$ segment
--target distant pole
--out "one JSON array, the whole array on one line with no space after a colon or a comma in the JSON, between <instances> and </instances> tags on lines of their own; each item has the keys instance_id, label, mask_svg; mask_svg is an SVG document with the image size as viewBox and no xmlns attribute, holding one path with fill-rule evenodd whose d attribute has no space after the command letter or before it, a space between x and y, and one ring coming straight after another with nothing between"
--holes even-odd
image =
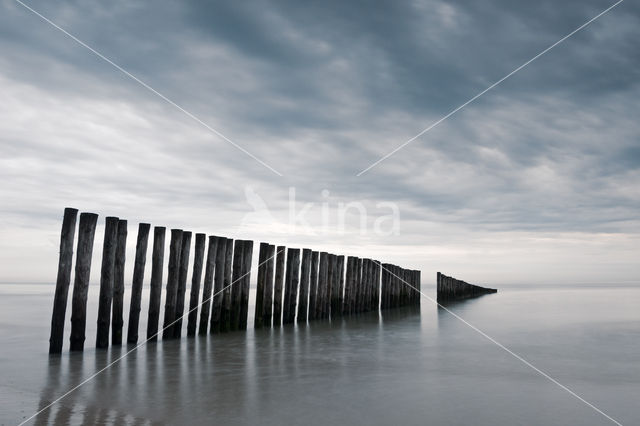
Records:
<instances>
[{"instance_id":1,"label":"distant pole","mask_svg":"<svg viewBox=\"0 0 640 426\"><path fill-rule=\"evenodd\" d=\"M199 335L203 335L207 334L209 322L209 318L211 303L214 273L215 269L215 258L218 244L220 243L220 237L214 236L210 236L209 239L205 269L201 307L201 312L198 333Z\"/></svg>"},{"instance_id":2,"label":"distant pole","mask_svg":"<svg viewBox=\"0 0 640 426\"><path fill-rule=\"evenodd\" d=\"M182 244L183 231L179 229L172 229L171 234L169 258L167 284L166 283L165 304L163 330L163 340L173 338L173 325L176 315L176 309L177 295L180 267L180 260Z\"/></svg>"},{"instance_id":3,"label":"distant pole","mask_svg":"<svg viewBox=\"0 0 640 426\"><path fill-rule=\"evenodd\" d=\"M297 289L299 277L299 273L300 249L289 248L287 254L287 260L285 276L285 295L283 305L283 324L292 323L294 320L296 312L297 298Z\"/></svg>"},{"instance_id":4,"label":"distant pole","mask_svg":"<svg viewBox=\"0 0 640 426\"><path fill-rule=\"evenodd\" d=\"M374 278L373 294L372 305L373 303L372 309L376 311L380 311L380 278L381 280L380 271L380 263L376 260L374 260L372 265L374 270L373 278Z\"/></svg>"},{"instance_id":5,"label":"distant pole","mask_svg":"<svg viewBox=\"0 0 640 426\"><path fill-rule=\"evenodd\" d=\"M308 316L308 305L310 281L311 249L303 249L302 254L300 284L300 291L298 308L297 321L299 323L306 323Z\"/></svg>"},{"instance_id":6,"label":"distant pole","mask_svg":"<svg viewBox=\"0 0 640 426\"><path fill-rule=\"evenodd\" d=\"M178 283L176 305L175 323L173 326L173 338L181 338L185 300L186 286L188 275L188 270L192 232L187 231L183 232L180 259L179 278Z\"/></svg>"},{"instance_id":7,"label":"distant pole","mask_svg":"<svg viewBox=\"0 0 640 426\"><path fill-rule=\"evenodd\" d=\"M318 287L318 293L319 293L317 306L316 317L323 319L327 318L327 313L328 281L329 259L328 261L329 254L326 252L321 252L319 256L319 264Z\"/></svg>"},{"instance_id":8,"label":"distant pole","mask_svg":"<svg viewBox=\"0 0 640 426\"><path fill-rule=\"evenodd\" d=\"M71 208L65 208L63 215L63 220L60 241L58 269L51 324L49 354L56 354L61 353L63 344L64 327L67 302L70 283L73 255L73 247L75 232L76 222L78 210Z\"/></svg>"},{"instance_id":9,"label":"distant pole","mask_svg":"<svg viewBox=\"0 0 640 426\"><path fill-rule=\"evenodd\" d=\"M232 302L231 311L231 317L230 330L235 331L239 329L240 323L240 307L242 296L241 282L244 248L244 240L236 240L234 247L232 272L231 295Z\"/></svg>"},{"instance_id":10,"label":"distant pole","mask_svg":"<svg viewBox=\"0 0 640 426\"><path fill-rule=\"evenodd\" d=\"M139 320L141 308L141 300L145 268L149 234L150 228L150 224L146 223L140 223L138 229L132 284L127 337L127 343L134 344L138 342L138 336Z\"/></svg>"},{"instance_id":11,"label":"distant pole","mask_svg":"<svg viewBox=\"0 0 640 426\"><path fill-rule=\"evenodd\" d=\"M220 331L225 332L230 330L231 322L232 288L231 289L232 278L232 269L233 251L234 239L225 239L225 255L224 278L224 287L222 303L223 308L222 311L222 318L220 326Z\"/></svg>"},{"instance_id":12,"label":"distant pole","mask_svg":"<svg viewBox=\"0 0 640 426\"><path fill-rule=\"evenodd\" d=\"M114 268L114 281L113 292L112 315L112 345L122 345L122 331L124 323L123 315L124 305L124 293L125 289L124 280L126 251L127 229L127 220L120 219L118 222L117 237L117 243Z\"/></svg>"},{"instance_id":13,"label":"distant pole","mask_svg":"<svg viewBox=\"0 0 640 426\"><path fill-rule=\"evenodd\" d=\"M319 252L313 250L311 255L310 276L310 291L309 298L308 319L313 320L317 318L316 314L316 310L318 294L318 268Z\"/></svg>"},{"instance_id":14,"label":"distant pole","mask_svg":"<svg viewBox=\"0 0 640 426\"><path fill-rule=\"evenodd\" d=\"M338 273L338 305L336 311L337 315L342 316L344 307L345 282L345 256L342 255L337 257L338 267L337 271Z\"/></svg>"},{"instance_id":15,"label":"distant pole","mask_svg":"<svg viewBox=\"0 0 640 426\"><path fill-rule=\"evenodd\" d=\"M203 233L197 233L195 237L195 241L194 260L190 296L187 330L187 336L195 336L197 327L197 319L200 289L202 277L205 247L206 247L206 235Z\"/></svg>"},{"instance_id":16,"label":"distant pole","mask_svg":"<svg viewBox=\"0 0 640 426\"><path fill-rule=\"evenodd\" d=\"M330 300L330 307L331 317L334 318L338 317L339 303L339 297L338 262L338 256L332 254L329 259L330 283L331 283L330 288L331 295Z\"/></svg>"},{"instance_id":17,"label":"distant pole","mask_svg":"<svg viewBox=\"0 0 640 426\"><path fill-rule=\"evenodd\" d=\"M253 240L245 240L243 244L242 273L238 288L241 288L241 295L240 313L239 330L247 330L248 314L248 309L250 285L251 266L253 250Z\"/></svg>"},{"instance_id":18,"label":"distant pole","mask_svg":"<svg viewBox=\"0 0 640 426\"><path fill-rule=\"evenodd\" d=\"M119 219L116 217L107 217L106 221L103 247L102 262L100 284L100 292L98 312L96 343L96 348L107 348L109 345L109 335L111 311L111 306L113 293L114 275L115 258L117 243L117 232Z\"/></svg>"},{"instance_id":19,"label":"distant pole","mask_svg":"<svg viewBox=\"0 0 640 426\"><path fill-rule=\"evenodd\" d=\"M264 326L270 327L272 322L273 299L274 283L275 245L269 245L268 247L266 261L266 269L264 289L262 321Z\"/></svg>"},{"instance_id":20,"label":"distant pole","mask_svg":"<svg viewBox=\"0 0 640 426\"><path fill-rule=\"evenodd\" d=\"M147 339L151 341L156 341L157 339L160 310L161 297L163 277L163 270L166 228L157 226L154 229L154 239L152 253L152 266L150 282L150 296L147 327Z\"/></svg>"},{"instance_id":21,"label":"distant pole","mask_svg":"<svg viewBox=\"0 0 640 426\"><path fill-rule=\"evenodd\" d=\"M363 265L364 259L358 257L358 263L356 266L356 276L358 285L356 286L358 290L357 292L356 307L356 313L360 313L363 311L364 289L364 274L363 276L364 269Z\"/></svg>"},{"instance_id":22,"label":"distant pole","mask_svg":"<svg viewBox=\"0 0 640 426\"><path fill-rule=\"evenodd\" d=\"M259 244L258 269L257 274L256 297L254 319L254 328L261 328L263 325L263 305L265 288L266 272L266 261L269 244L264 242Z\"/></svg>"},{"instance_id":23,"label":"distant pole","mask_svg":"<svg viewBox=\"0 0 640 426\"><path fill-rule=\"evenodd\" d=\"M282 323L282 314L283 292L283 284L285 272L285 258L286 246L277 246L276 253L275 278L274 287L273 321L273 326L278 328Z\"/></svg>"},{"instance_id":24,"label":"distant pole","mask_svg":"<svg viewBox=\"0 0 640 426\"><path fill-rule=\"evenodd\" d=\"M221 325L223 306L224 281L225 277L226 251L227 239L223 237L220 237L217 247L215 261L215 268L214 285L212 301L212 307L210 325L210 333L219 333L221 329Z\"/></svg>"},{"instance_id":25,"label":"distant pole","mask_svg":"<svg viewBox=\"0 0 640 426\"><path fill-rule=\"evenodd\" d=\"M290 290L291 290L289 302L290 306L288 323L294 323L297 311L298 290L300 279L300 257L301 249L293 249L293 262L291 270L291 285Z\"/></svg>"},{"instance_id":26,"label":"distant pole","mask_svg":"<svg viewBox=\"0 0 640 426\"><path fill-rule=\"evenodd\" d=\"M72 305L70 347L70 351L82 351L84 347L86 324L86 314L87 298L94 241L95 232L98 216L97 214L89 213L81 213L79 224L74 283Z\"/></svg>"},{"instance_id":27,"label":"distant pole","mask_svg":"<svg viewBox=\"0 0 640 426\"><path fill-rule=\"evenodd\" d=\"M352 294L353 265L353 256L348 256L346 260L346 273L345 280L344 297L342 309L343 315L350 315L350 306Z\"/></svg>"}]
</instances>

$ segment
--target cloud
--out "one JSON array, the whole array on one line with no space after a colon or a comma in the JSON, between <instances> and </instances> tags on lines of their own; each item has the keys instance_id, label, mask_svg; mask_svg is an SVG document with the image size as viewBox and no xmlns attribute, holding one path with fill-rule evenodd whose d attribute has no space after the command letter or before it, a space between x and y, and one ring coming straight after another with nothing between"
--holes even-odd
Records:
<instances>
[{"instance_id":1,"label":"cloud","mask_svg":"<svg viewBox=\"0 0 640 426\"><path fill-rule=\"evenodd\" d=\"M228 3L114 2L95 6L73 1L54 6L38 0L30 5L285 175L279 177L14 2L0 2L0 115L0 178L11 184L1 187L3 233L19 237L29 229L40 229L54 241L62 208L70 204L91 211L225 235L270 239L284 238L280 224L287 220L289 187L295 187L298 201L315 203L310 221L318 224L320 204L360 201L373 213L377 201L395 201L402 211L401 237L386 238L350 232L346 235L287 235L287 243L394 256L428 268L438 261L471 272L485 268L472 255L465 267L449 257L470 250L504 256L511 241L519 254L547 252L540 263L559 257L557 250L574 233L582 243L570 245L574 251L589 241L602 241L597 250L607 259L626 258L639 232L640 130L636 117L640 63L636 40L640 37L640 6L625 2L360 178L355 174L610 5L600 0L517 4L498 0L481 4L472 1L330 2L257 1ZM252 211L244 195L249 186L263 199L275 218L274 227L244 235L239 220ZM45 269L33 273L39 280L54 277L55 254L35 250ZM13 253L11 241L1 242L0 256L27 256L28 247L45 247L32 231L23 252ZM16 279L24 269L16 268L2 279ZM624 277L637 276L637 269L626 265ZM351 217L348 223L356 230L359 218ZM328 201L321 196L323 188L331 191ZM602 267L602 278L615 268Z\"/></svg>"}]
</instances>

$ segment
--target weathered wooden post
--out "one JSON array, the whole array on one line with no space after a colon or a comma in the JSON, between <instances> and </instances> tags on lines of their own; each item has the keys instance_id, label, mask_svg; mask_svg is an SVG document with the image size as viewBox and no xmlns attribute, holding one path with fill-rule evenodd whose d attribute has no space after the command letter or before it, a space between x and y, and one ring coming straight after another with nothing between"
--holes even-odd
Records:
<instances>
[{"instance_id":1,"label":"weathered wooden post","mask_svg":"<svg viewBox=\"0 0 640 426\"><path fill-rule=\"evenodd\" d=\"M84 346L86 323L86 308L94 239L98 215L91 213L81 213L79 223L74 282L72 305L71 324L70 351L82 351Z\"/></svg>"},{"instance_id":2,"label":"weathered wooden post","mask_svg":"<svg viewBox=\"0 0 640 426\"><path fill-rule=\"evenodd\" d=\"M346 260L346 273L344 291L344 296L343 300L342 311L343 315L347 315L350 314L350 305L351 293L352 289L351 282L353 274L353 266L352 268L353 256L348 256Z\"/></svg>"},{"instance_id":3,"label":"weathered wooden post","mask_svg":"<svg viewBox=\"0 0 640 426\"><path fill-rule=\"evenodd\" d=\"M232 268L233 254L234 240L229 238L226 241L224 275L224 287L222 303L222 314L220 326L220 331L225 332L229 331L231 326L232 289Z\"/></svg>"},{"instance_id":4,"label":"weathered wooden post","mask_svg":"<svg viewBox=\"0 0 640 426\"><path fill-rule=\"evenodd\" d=\"M115 257L114 272L113 300L112 305L112 345L122 345L122 331L124 323L123 315L124 303L124 295L125 287L124 283L125 265L126 251L127 229L127 221L120 219L118 222L117 237L117 244Z\"/></svg>"},{"instance_id":5,"label":"weathered wooden post","mask_svg":"<svg viewBox=\"0 0 640 426\"><path fill-rule=\"evenodd\" d=\"M318 299L317 304L316 317L322 319L326 318L327 314L327 309L326 305L328 292L328 260L329 254L326 252L321 252L319 255L319 264L318 287Z\"/></svg>"},{"instance_id":6,"label":"weathered wooden post","mask_svg":"<svg viewBox=\"0 0 640 426\"><path fill-rule=\"evenodd\" d=\"M336 268L337 270L337 264L336 255L330 253L328 256L328 273L327 284L326 317L328 318L335 317L335 312L332 306L335 303L334 298L334 293L337 293L336 287L337 277Z\"/></svg>"},{"instance_id":7,"label":"weathered wooden post","mask_svg":"<svg viewBox=\"0 0 640 426\"><path fill-rule=\"evenodd\" d=\"M218 333L221 331L221 327L223 314L223 303L225 287L227 239L223 237L219 237L218 239L215 257L215 268L214 285L213 289L211 317L210 324L210 333Z\"/></svg>"},{"instance_id":8,"label":"weathered wooden post","mask_svg":"<svg viewBox=\"0 0 640 426\"><path fill-rule=\"evenodd\" d=\"M204 256L206 241L206 235L203 233L197 233L195 237L195 241L194 260L191 285L188 317L187 330L187 336L195 336L197 327L197 318L199 302L199 295L202 276Z\"/></svg>"},{"instance_id":9,"label":"weathered wooden post","mask_svg":"<svg viewBox=\"0 0 640 426\"><path fill-rule=\"evenodd\" d=\"M275 272L274 292L273 315L273 327L280 326L282 323L282 313L283 293L283 289L285 270L285 255L286 247L282 246L278 246L277 248Z\"/></svg>"},{"instance_id":10,"label":"weathered wooden post","mask_svg":"<svg viewBox=\"0 0 640 426\"><path fill-rule=\"evenodd\" d=\"M138 229L132 283L127 336L127 343L136 344L138 340L139 316L140 318L142 290L143 286L149 233L150 229L150 224L146 223L140 223Z\"/></svg>"},{"instance_id":11,"label":"weathered wooden post","mask_svg":"<svg viewBox=\"0 0 640 426\"><path fill-rule=\"evenodd\" d=\"M340 315L339 312L341 312L340 299L340 292L339 285L340 287L339 274L339 261L337 255L330 255L330 289L331 293L330 302L330 310L332 318L336 318Z\"/></svg>"},{"instance_id":12,"label":"weathered wooden post","mask_svg":"<svg viewBox=\"0 0 640 426\"><path fill-rule=\"evenodd\" d=\"M300 298L298 308L297 323L306 323L308 318L308 303L310 283L311 249L303 249L302 253L300 287Z\"/></svg>"},{"instance_id":13,"label":"weathered wooden post","mask_svg":"<svg viewBox=\"0 0 640 426\"><path fill-rule=\"evenodd\" d=\"M369 259L364 258L362 265L362 312L367 312L369 309L369 291L370 279L369 274L370 270L369 265Z\"/></svg>"},{"instance_id":14,"label":"weathered wooden post","mask_svg":"<svg viewBox=\"0 0 640 426\"><path fill-rule=\"evenodd\" d=\"M316 314L317 310L318 284L318 268L319 252L313 250L311 255L310 276L310 289L309 300L308 319L313 320L317 318Z\"/></svg>"},{"instance_id":15,"label":"weathered wooden post","mask_svg":"<svg viewBox=\"0 0 640 426\"><path fill-rule=\"evenodd\" d=\"M69 288L70 284L73 255L73 247L75 232L76 222L78 210L71 208L65 208L63 215L63 222L61 232L59 258L55 292L51 323L49 353L54 354L61 353L63 344L64 327Z\"/></svg>"},{"instance_id":16,"label":"weathered wooden post","mask_svg":"<svg viewBox=\"0 0 640 426\"><path fill-rule=\"evenodd\" d=\"M150 282L150 297L148 313L147 332L147 339L151 341L156 341L157 339L160 309L163 275L163 266L166 228L157 226L154 229L154 241L152 251L152 268Z\"/></svg>"},{"instance_id":17,"label":"weathered wooden post","mask_svg":"<svg viewBox=\"0 0 640 426\"><path fill-rule=\"evenodd\" d=\"M245 240L243 243L243 260L241 282L241 286L238 287L242 290L240 310L240 319L239 326L240 330L247 330L250 283L251 268L253 248L253 240Z\"/></svg>"},{"instance_id":18,"label":"weathered wooden post","mask_svg":"<svg viewBox=\"0 0 640 426\"><path fill-rule=\"evenodd\" d=\"M171 235L169 257L168 272L165 297L165 303L163 329L163 339L169 339L173 338L173 329L176 313L176 307L178 284L179 279L180 259L182 244L183 231L179 229L171 229Z\"/></svg>"},{"instance_id":19,"label":"weathered wooden post","mask_svg":"<svg viewBox=\"0 0 640 426\"><path fill-rule=\"evenodd\" d=\"M103 246L102 262L100 284L100 294L98 312L96 346L98 348L107 348L109 344L109 334L111 314L111 307L113 292L115 257L117 242L117 231L119 218L115 217L106 217L105 232Z\"/></svg>"},{"instance_id":20,"label":"weathered wooden post","mask_svg":"<svg viewBox=\"0 0 640 426\"><path fill-rule=\"evenodd\" d=\"M338 315L342 316L344 308L344 304L345 298L344 300L345 286L345 256L341 255L338 258L338 279L339 281L338 285L339 297L339 305L337 311Z\"/></svg>"},{"instance_id":21,"label":"weathered wooden post","mask_svg":"<svg viewBox=\"0 0 640 426\"><path fill-rule=\"evenodd\" d=\"M373 309L377 311L380 310L380 297L381 283L380 285L381 273L380 262L375 259L373 264L374 270L374 276L373 299Z\"/></svg>"},{"instance_id":22,"label":"weathered wooden post","mask_svg":"<svg viewBox=\"0 0 640 426\"><path fill-rule=\"evenodd\" d=\"M188 274L188 270L192 233L188 231L183 232L180 259L179 277L178 282L176 306L175 322L173 326L173 337L179 339L181 336L184 312L185 297Z\"/></svg>"},{"instance_id":23,"label":"weathered wooden post","mask_svg":"<svg viewBox=\"0 0 640 426\"><path fill-rule=\"evenodd\" d=\"M220 237L214 236L209 236L209 242L205 267L205 273L203 285L203 289L201 307L201 312L198 330L198 335L203 335L207 334L207 330L208 328L212 294L213 280L215 268L215 259L218 245L220 244Z\"/></svg>"},{"instance_id":24,"label":"weathered wooden post","mask_svg":"<svg viewBox=\"0 0 640 426\"><path fill-rule=\"evenodd\" d=\"M297 290L299 282L300 253L300 249L292 248L288 248L287 259L285 285L285 297L283 307L283 324L288 323L293 323L295 319L297 303Z\"/></svg>"},{"instance_id":25,"label":"weathered wooden post","mask_svg":"<svg viewBox=\"0 0 640 426\"><path fill-rule=\"evenodd\" d=\"M263 325L270 328L272 320L274 281L275 247L274 245L268 245L266 261L266 267L264 291L263 302Z\"/></svg>"},{"instance_id":26,"label":"weathered wooden post","mask_svg":"<svg viewBox=\"0 0 640 426\"><path fill-rule=\"evenodd\" d=\"M269 243L262 242L259 246L258 266L256 288L256 297L254 319L254 328L261 328L263 325L263 312L264 294L266 274L266 262Z\"/></svg>"},{"instance_id":27,"label":"weathered wooden post","mask_svg":"<svg viewBox=\"0 0 640 426\"><path fill-rule=\"evenodd\" d=\"M239 329L240 323L240 305L242 297L241 281L244 249L243 250L244 240L236 240L235 243L233 257L232 282L231 286L232 290L231 297L232 301L231 312L231 319L230 330L235 331Z\"/></svg>"},{"instance_id":28,"label":"weathered wooden post","mask_svg":"<svg viewBox=\"0 0 640 426\"><path fill-rule=\"evenodd\" d=\"M358 256L353 262L353 304L351 308L351 313L356 314L360 312L360 306L361 288L360 288L362 276L361 275L362 264L362 260Z\"/></svg>"},{"instance_id":29,"label":"weathered wooden post","mask_svg":"<svg viewBox=\"0 0 640 426\"><path fill-rule=\"evenodd\" d=\"M416 296L415 304L419 306L421 305L422 296L421 289L421 272L420 270L416 270L417 289L418 289Z\"/></svg>"}]
</instances>

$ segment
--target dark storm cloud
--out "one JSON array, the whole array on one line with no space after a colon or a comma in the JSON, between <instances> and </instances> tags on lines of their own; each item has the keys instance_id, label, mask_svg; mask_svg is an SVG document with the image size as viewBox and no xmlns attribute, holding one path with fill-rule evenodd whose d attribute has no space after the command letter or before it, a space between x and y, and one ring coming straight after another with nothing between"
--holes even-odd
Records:
<instances>
[{"instance_id":1,"label":"dark storm cloud","mask_svg":"<svg viewBox=\"0 0 640 426\"><path fill-rule=\"evenodd\" d=\"M300 200L315 200L323 187L343 199L394 200L407 205L407 217L458 223L491 229L592 230L627 231L640 202L629 184L638 181L638 126L636 122L640 57L640 8L627 1L362 177L353 175L610 5L602 0L582 1L329 2L263 1L237 2L115 2L107 4L30 2L32 6L286 175L277 177L15 3L4 0L0 29L1 72L6 78L39 89L61 104L100 99L119 110L83 120L106 128L122 126L122 132L78 146L84 135L58 134L55 142L35 140L27 129L4 136L3 156L19 159L36 157L51 170L49 182L64 182L69 173L59 162L72 162L95 187L126 205L128 197L143 193L154 206L177 201L184 204L238 206L243 203L242 184L251 183L267 194L281 194L288 185L296 185ZM11 179L32 182L35 178L12 169ZM144 119L128 119L118 113L129 108ZM117 163L124 171L113 174L104 161ZM82 123L83 116L71 108L68 118ZM128 139L120 145L102 141L114 136ZM269 201L284 206L282 197ZM41 128L38 136L55 130Z\"/></svg>"}]
</instances>

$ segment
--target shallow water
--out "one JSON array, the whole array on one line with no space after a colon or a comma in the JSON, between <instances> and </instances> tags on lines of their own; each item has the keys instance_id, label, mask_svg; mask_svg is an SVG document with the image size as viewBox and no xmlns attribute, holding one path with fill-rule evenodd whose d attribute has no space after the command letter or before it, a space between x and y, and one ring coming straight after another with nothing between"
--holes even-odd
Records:
<instances>
[{"instance_id":1,"label":"shallow water","mask_svg":"<svg viewBox=\"0 0 640 426\"><path fill-rule=\"evenodd\" d=\"M29 424L252 424L271 425L294 424L319 425L335 424L526 425L601 425L615 424L433 303L423 297L421 310L406 309L366 314L337 321L203 337L143 345L32 420ZM503 287L499 293L448 306L453 311L621 423L631 425L640 424L640 288L596 286L586 287ZM3 424L17 424L133 348L94 349L96 305L89 305L86 350L81 354L68 352L68 340L60 357L47 356L53 285L0 285L0 418ZM146 330L146 305L143 301L140 330ZM97 286L92 287L88 300L97 301ZM436 289L427 288L425 293L433 295Z\"/></svg>"}]
</instances>

